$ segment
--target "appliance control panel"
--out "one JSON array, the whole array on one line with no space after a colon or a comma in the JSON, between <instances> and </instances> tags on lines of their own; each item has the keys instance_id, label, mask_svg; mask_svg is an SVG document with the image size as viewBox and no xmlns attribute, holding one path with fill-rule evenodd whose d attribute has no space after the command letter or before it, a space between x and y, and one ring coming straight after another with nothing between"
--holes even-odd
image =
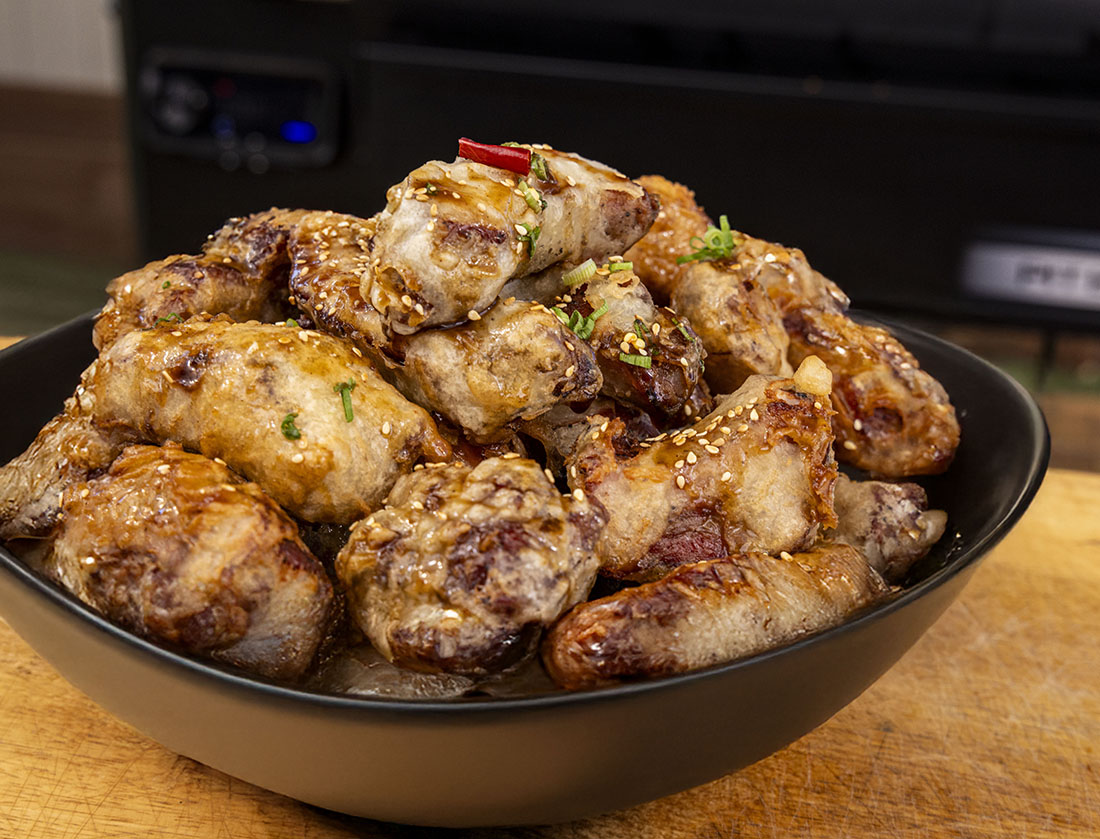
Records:
<instances>
[{"instance_id":1,"label":"appliance control panel","mask_svg":"<svg viewBox=\"0 0 1100 839\"><path fill-rule=\"evenodd\" d=\"M245 169L259 175L273 168L317 167L331 163L339 149L341 84L338 68L325 62L264 56L220 55L214 52L153 49L146 53L140 69L141 129L150 147L161 152L211 160L225 170Z\"/></svg>"}]
</instances>

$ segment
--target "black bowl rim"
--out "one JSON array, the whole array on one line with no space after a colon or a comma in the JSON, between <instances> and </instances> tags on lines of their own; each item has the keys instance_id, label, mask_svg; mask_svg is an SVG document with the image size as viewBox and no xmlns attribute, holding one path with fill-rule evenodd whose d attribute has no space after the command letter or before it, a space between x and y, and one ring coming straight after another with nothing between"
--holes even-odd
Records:
<instances>
[{"instance_id":1,"label":"black bowl rim","mask_svg":"<svg viewBox=\"0 0 1100 839\"><path fill-rule=\"evenodd\" d=\"M1028 507L1043 482L1049 460L1050 436L1042 411L1024 387L998 368L967 350L928 333L863 312L851 312L861 320L878 322L905 339L905 332L965 359L1010 388L1026 411L1033 448L1027 476L1007 512L978 541L947 561L942 567L888 601L834 627L749 657L689 672L582 691L560 691L523 697L483 697L436 700L384 698L317 692L265 681L186 656L118 628L70 593L53 585L0 546L0 566L40 595L128 647L228 688L257 693L269 700L303 703L319 710L359 711L370 714L434 716L543 711L563 706L616 700L681 687L700 680L715 679L807 646L826 643L905 607L978 562L1006 536ZM18 350L23 352L82 321L91 321L90 313L0 351L0 358Z\"/></svg>"}]
</instances>

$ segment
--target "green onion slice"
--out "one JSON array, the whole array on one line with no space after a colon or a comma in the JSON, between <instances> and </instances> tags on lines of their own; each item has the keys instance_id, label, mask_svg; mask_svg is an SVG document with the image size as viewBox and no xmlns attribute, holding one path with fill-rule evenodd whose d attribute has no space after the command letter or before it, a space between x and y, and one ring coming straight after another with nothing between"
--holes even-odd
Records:
<instances>
[{"instance_id":1,"label":"green onion slice","mask_svg":"<svg viewBox=\"0 0 1100 839\"><path fill-rule=\"evenodd\" d=\"M544 181L549 180L549 176L546 161L540 154L532 152L530 166L530 170L539 180Z\"/></svg>"},{"instance_id":2,"label":"green onion slice","mask_svg":"<svg viewBox=\"0 0 1100 839\"><path fill-rule=\"evenodd\" d=\"M682 264L693 261L709 261L727 258L731 256L733 252L743 241L739 233L731 229L726 215L721 215L719 228L710 225L702 237L692 237L689 244L696 250L692 253L679 256L676 260L677 264Z\"/></svg>"},{"instance_id":3,"label":"green onion slice","mask_svg":"<svg viewBox=\"0 0 1100 839\"><path fill-rule=\"evenodd\" d=\"M298 415L297 413L288 413L283 419L281 425L281 430L283 434L287 439L296 440L301 437L301 432L296 426L294 421Z\"/></svg>"},{"instance_id":4,"label":"green onion slice","mask_svg":"<svg viewBox=\"0 0 1100 839\"><path fill-rule=\"evenodd\" d=\"M651 357L620 352L619 357L620 361L639 367L649 369L652 365L652 361Z\"/></svg>"},{"instance_id":5,"label":"green onion slice","mask_svg":"<svg viewBox=\"0 0 1100 839\"><path fill-rule=\"evenodd\" d=\"M590 258L583 263L562 276L562 282L568 287L574 286L588 281L597 272L597 267L593 259Z\"/></svg>"},{"instance_id":6,"label":"green onion slice","mask_svg":"<svg viewBox=\"0 0 1100 839\"><path fill-rule=\"evenodd\" d=\"M173 322L181 323L184 319L178 312L173 312L166 316L157 318L155 323L158 324L164 322L168 323Z\"/></svg>"},{"instance_id":7,"label":"green onion slice","mask_svg":"<svg viewBox=\"0 0 1100 839\"><path fill-rule=\"evenodd\" d=\"M334 392L340 393L346 422L351 423L354 418L351 397L351 392L355 387L354 379L350 378L347 382L341 382L334 385L333 388Z\"/></svg>"},{"instance_id":8,"label":"green onion slice","mask_svg":"<svg viewBox=\"0 0 1100 839\"><path fill-rule=\"evenodd\" d=\"M541 232L541 226L532 226L526 223L520 223L520 226L526 231L522 234L517 233L517 238L521 241L526 242L528 249L528 257L533 256L537 240Z\"/></svg>"},{"instance_id":9,"label":"green onion slice","mask_svg":"<svg viewBox=\"0 0 1100 839\"><path fill-rule=\"evenodd\" d=\"M613 262L609 264L609 271L614 272L628 270L633 270L633 262L621 261L619 262Z\"/></svg>"}]
</instances>

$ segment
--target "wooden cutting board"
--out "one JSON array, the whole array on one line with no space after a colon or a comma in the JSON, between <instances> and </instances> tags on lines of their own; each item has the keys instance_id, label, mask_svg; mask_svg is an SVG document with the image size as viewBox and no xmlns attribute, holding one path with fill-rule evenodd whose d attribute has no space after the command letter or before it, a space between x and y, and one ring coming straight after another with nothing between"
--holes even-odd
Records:
<instances>
[{"instance_id":1,"label":"wooden cutting board","mask_svg":"<svg viewBox=\"0 0 1100 839\"><path fill-rule=\"evenodd\" d=\"M454 835L620 839L771 837L1100 837L1100 475L1053 470L1025 519L982 565L964 593L933 628L885 677L821 728L755 766L690 791L626 811L586 821L536 829L457 831ZM148 839L351 839L355 837L425 837L436 832L343 817L270 793L171 753L106 714L60 678L0 620L0 837L26 839Z\"/></svg>"}]
</instances>

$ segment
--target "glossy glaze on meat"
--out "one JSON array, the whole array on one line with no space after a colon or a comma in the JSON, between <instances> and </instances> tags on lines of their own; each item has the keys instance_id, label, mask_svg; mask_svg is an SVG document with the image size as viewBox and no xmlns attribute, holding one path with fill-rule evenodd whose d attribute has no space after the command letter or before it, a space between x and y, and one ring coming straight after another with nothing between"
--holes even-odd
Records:
<instances>
[{"instance_id":1,"label":"glossy glaze on meat","mask_svg":"<svg viewBox=\"0 0 1100 839\"><path fill-rule=\"evenodd\" d=\"M695 202L694 192L685 186L658 175L645 175L636 180L659 200L660 209L653 224L645 236L631 247L623 256L632 262L640 278L658 302L667 306L692 263L678 264L676 258L692 252L691 240L704 234L711 222L709 215Z\"/></svg>"},{"instance_id":2,"label":"glossy glaze on meat","mask_svg":"<svg viewBox=\"0 0 1100 839\"><path fill-rule=\"evenodd\" d=\"M519 661L537 642L543 629L588 595L600 562L598 546L602 514L584 499L561 495L535 462L517 457L488 459L473 468L460 464L429 467L398 480L384 508L354 526L350 540L337 560L337 572L347 589L352 616L377 649L392 662L420 671L478 675L499 671Z\"/></svg>"},{"instance_id":3,"label":"glossy glaze on meat","mask_svg":"<svg viewBox=\"0 0 1100 839\"><path fill-rule=\"evenodd\" d=\"M285 270L289 261L287 246L295 227L310 211L299 209L286 209L273 207L268 210L241 217L228 219L220 229L209 236L203 247L203 254L210 259L235 268L243 273L253 277L267 277L281 270L284 283L286 278Z\"/></svg>"},{"instance_id":4,"label":"glossy glaze on meat","mask_svg":"<svg viewBox=\"0 0 1100 839\"><path fill-rule=\"evenodd\" d=\"M835 487L834 501L838 522L837 529L826 534L827 539L848 544L859 550L872 566L890 583L900 583L914 562L924 556L944 533L948 515L943 510L929 510L926 492L918 484L875 481L855 481L842 474Z\"/></svg>"},{"instance_id":5,"label":"glossy glaze on meat","mask_svg":"<svg viewBox=\"0 0 1100 839\"><path fill-rule=\"evenodd\" d=\"M665 578L577 606L552 629L542 647L543 661L555 682L568 689L590 688L630 679L668 675L740 659L841 623L852 613L875 603L887 594L888 587L857 551L846 545L826 545L804 552L774 556L753 552L686 564L670 572Z\"/></svg>"},{"instance_id":6,"label":"glossy glaze on meat","mask_svg":"<svg viewBox=\"0 0 1100 839\"><path fill-rule=\"evenodd\" d=\"M788 314L784 321L791 336L790 358L796 363L810 354L822 359L834 374L833 404L838 459L868 471L872 475L892 478L941 473L949 466L959 443L960 430L953 406L941 384L921 368L915 357L886 330L856 323L844 315L806 308Z\"/></svg>"},{"instance_id":7,"label":"glossy glaze on meat","mask_svg":"<svg viewBox=\"0 0 1100 839\"><path fill-rule=\"evenodd\" d=\"M63 517L46 567L50 576L113 622L143 636L274 679L297 679L311 663L331 619L333 588L319 561L305 548L291 519L254 484L244 482L223 465L175 447L134 446L126 449L103 476L72 485L64 492Z\"/></svg>"},{"instance_id":8,"label":"glossy glaze on meat","mask_svg":"<svg viewBox=\"0 0 1100 839\"><path fill-rule=\"evenodd\" d=\"M397 333L408 334L423 328L462 321L470 310L483 312L510 278L535 273L555 263L577 264L590 257L623 252L647 230L656 214L656 203L643 188L611 168L575 155L539 146L537 151L546 160L547 178L543 180L532 174L525 179L513 172L459 158L452 163L434 161L424 164L387 192L387 208L379 215L372 272L363 285L363 294ZM538 194L529 204L519 183L522 179ZM539 229L533 243L529 230Z\"/></svg>"},{"instance_id":9,"label":"glossy glaze on meat","mask_svg":"<svg viewBox=\"0 0 1100 839\"><path fill-rule=\"evenodd\" d=\"M822 528L835 525L831 491L837 475L832 449L827 370L811 371L812 363L789 378L753 376L736 392L719 400L715 410L688 428L633 445L623 438L624 424L618 419L594 428L579 444L569 464L569 485L582 490L609 512L606 535L608 558L602 573L627 580L653 580L680 564L753 549L773 553L806 549L816 541Z\"/></svg>"},{"instance_id":10,"label":"glossy glaze on meat","mask_svg":"<svg viewBox=\"0 0 1100 839\"><path fill-rule=\"evenodd\" d=\"M149 441L173 440L210 457L220 457L236 471L257 483L290 513L310 521L348 523L378 507L398 476L410 470L419 459L445 460L451 452L426 411L405 399L345 342L315 331L263 324L238 324L222 319L196 319L177 326L129 333L102 354L87 385L96 395L92 418L103 428L130 428ZM339 388L343 388L350 402L351 422ZM288 436L287 417L300 436Z\"/></svg>"}]
</instances>

